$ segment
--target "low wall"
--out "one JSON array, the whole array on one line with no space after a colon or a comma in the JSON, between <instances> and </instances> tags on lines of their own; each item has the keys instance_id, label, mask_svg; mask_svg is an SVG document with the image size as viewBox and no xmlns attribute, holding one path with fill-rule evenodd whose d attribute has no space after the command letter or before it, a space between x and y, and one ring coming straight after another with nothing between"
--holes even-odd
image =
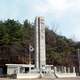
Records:
<instances>
[{"instance_id":1,"label":"low wall","mask_svg":"<svg viewBox=\"0 0 80 80\"><path fill-rule=\"evenodd\" d=\"M54 72L55 76L59 78L70 77L76 77L75 67L69 67L61 66L57 66L59 67L54 67Z\"/></svg>"},{"instance_id":2,"label":"low wall","mask_svg":"<svg viewBox=\"0 0 80 80\"><path fill-rule=\"evenodd\" d=\"M76 77L76 73L55 73L56 77L60 78L69 77Z\"/></svg>"}]
</instances>

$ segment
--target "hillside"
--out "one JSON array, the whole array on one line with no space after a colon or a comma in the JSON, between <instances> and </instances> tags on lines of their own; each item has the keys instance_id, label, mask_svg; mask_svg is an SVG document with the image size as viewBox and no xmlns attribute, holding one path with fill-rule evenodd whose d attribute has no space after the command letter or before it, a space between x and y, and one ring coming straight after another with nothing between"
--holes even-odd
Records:
<instances>
[{"instance_id":1,"label":"hillside","mask_svg":"<svg viewBox=\"0 0 80 80\"><path fill-rule=\"evenodd\" d=\"M18 21L7 19L9 20L1 21L0 22L0 62L1 64L10 63L24 63L28 64L29 63L29 59L28 58L29 52L28 47L29 49L29 44L32 44L34 47L34 25L30 24L31 23L27 20L26 19L22 25L19 21ZM80 44L79 42L75 42L70 39L67 39L66 37L59 35L51 30L50 31L47 27L46 30L46 52L47 60L47 64L60 65L64 65L68 66L76 64L74 63L72 58L71 57L72 54L76 55L76 49L79 48L80 48ZM34 54L35 50L31 55L32 55L32 63L34 63Z\"/></svg>"}]
</instances>

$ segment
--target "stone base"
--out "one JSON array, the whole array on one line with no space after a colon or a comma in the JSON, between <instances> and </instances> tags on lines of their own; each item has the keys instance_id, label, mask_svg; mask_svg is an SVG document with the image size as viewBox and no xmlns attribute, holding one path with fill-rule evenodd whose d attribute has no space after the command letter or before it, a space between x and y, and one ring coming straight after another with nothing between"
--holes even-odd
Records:
<instances>
[{"instance_id":1,"label":"stone base","mask_svg":"<svg viewBox=\"0 0 80 80\"><path fill-rule=\"evenodd\" d=\"M66 77L67 78L72 77L76 77L76 73L55 73L56 77L61 78L65 78Z\"/></svg>"},{"instance_id":2,"label":"stone base","mask_svg":"<svg viewBox=\"0 0 80 80\"><path fill-rule=\"evenodd\" d=\"M28 79L35 78L33 79L37 78L40 78L41 74L40 76L40 73L25 73L27 74L23 73L25 74L17 74L16 78L18 79L22 79L26 78Z\"/></svg>"}]
</instances>

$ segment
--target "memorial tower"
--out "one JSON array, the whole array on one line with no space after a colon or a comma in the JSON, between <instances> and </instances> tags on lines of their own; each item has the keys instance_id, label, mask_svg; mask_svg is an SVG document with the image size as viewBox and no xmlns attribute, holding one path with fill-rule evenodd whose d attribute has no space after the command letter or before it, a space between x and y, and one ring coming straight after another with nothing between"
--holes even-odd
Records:
<instances>
[{"instance_id":1,"label":"memorial tower","mask_svg":"<svg viewBox=\"0 0 80 80\"><path fill-rule=\"evenodd\" d=\"M45 22L44 24L45 20L44 22L44 17L36 17L35 20L35 55L36 53L35 57L36 55L35 60L35 64L37 69L39 69L46 65L46 58L45 45Z\"/></svg>"}]
</instances>

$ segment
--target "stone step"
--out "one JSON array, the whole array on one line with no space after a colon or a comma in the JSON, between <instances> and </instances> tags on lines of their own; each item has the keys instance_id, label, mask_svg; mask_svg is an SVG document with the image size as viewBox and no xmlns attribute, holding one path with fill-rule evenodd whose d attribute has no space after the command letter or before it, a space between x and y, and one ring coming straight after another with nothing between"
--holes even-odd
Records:
<instances>
[{"instance_id":1,"label":"stone step","mask_svg":"<svg viewBox=\"0 0 80 80\"><path fill-rule=\"evenodd\" d=\"M46 78L55 78L57 77L53 74L43 74L43 77Z\"/></svg>"}]
</instances>

